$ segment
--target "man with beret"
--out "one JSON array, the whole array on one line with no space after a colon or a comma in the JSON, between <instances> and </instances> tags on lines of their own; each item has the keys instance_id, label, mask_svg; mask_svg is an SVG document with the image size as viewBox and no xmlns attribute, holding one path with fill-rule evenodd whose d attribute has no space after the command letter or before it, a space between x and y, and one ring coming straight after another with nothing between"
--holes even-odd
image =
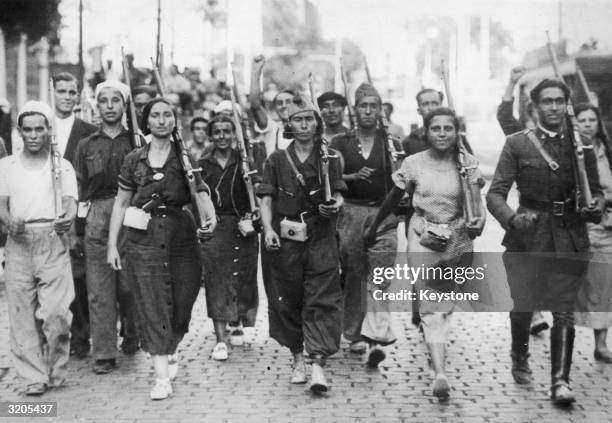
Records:
<instances>
[{"instance_id":1,"label":"man with beret","mask_svg":"<svg viewBox=\"0 0 612 423\"><path fill-rule=\"evenodd\" d=\"M76 215L77 182L71 163L65 159L60 160L59 185L62 195L62 214L56 217L54 184L50 156L50 125L52 121L52 110L47 104L36 101L28 101L18 115L18 128L24 143L23 152L0 159L0 221L8 228L9 236L5 251L6 262L5 275L10 331L10 345L16 373L25 381L25 395L42 395L48 387L59 387L65 382L66 366L69 356L71 313L69 308L74 296L74 289L66 233L70 228Z\"/></svg>"},{"instance_id":2,"label":"man with beret","mask_svg":"<svg viewBox=\"0 0 612 423\"><path fill-rule=\"evenodd\" d=\"M392 185L391 177L392 169L391 159L385 147L387 141L383 132L377 129L377 119L382 107L380 95L372 85L365 83L358 87L355 94L355 111L357 122L356 132L338 135L331 141L331 147L340 152L344 163L343 178L348 187L345 197L345 205L339 218L338 227L340 238L340 253L344 294L344 337L351 342L350 352L364 354L368 343L370 347L367 363L368 367L376 367L386 357L382 347L396 341L390 326L390 316L388 312L365 313L366 293L372 282L369 276L371 268L393 266L397 247L397 238L396 229L399 221L395 215L388 216L379 227L376 242L365 251L363 237L365 230L373 221L381 204Z\"/></svg>"},{"instance_id":3,"label":"man with beret","mask_svg":"<svg viewBox=\"0 0 612 423\"><path fill-rule=\"evenodd\" d=\"M97 130L95 126L75 117L73 111L77 103L79 92L78 82L75 76L67 72L57 73L52 77L55 111L55 135L59 151L71 164L75 164L75 152L79 141ZM83 359L90 351L90 343L89 316L85 275L85 262L83 248L83 225L77 221L76 228L76 241L71 252L71 262L74 281L75 298L71 306L73 316L71 330L71 354Z\"/></svg>"},{"instance_id":4,"label":"man with beret","mask_svg":"<svg viewBox=\"0 0 612 423\"><path fill-rule=\"evenodd\" d=\"M328 385L323 370L327 357L339 349L341 335L342 299L339 270L339 254L336 239L336 219L343 202L342 192L347 188L342 179L339 160L330 160L329 176L332 199L331 204L326 203L321 180L319 142L323 129L321 120L313 104L304 97L298 97L287 106L288 127L292 140L287 149L275 151L266 161L263 174L263 182L257 186L257 194L261 199L261 210L263 234L268 261L275 264L269 268L267 293L271 302L269 306L269 319L270 335L282 345L289 348L293 356L292 384L306 383L306 372L303 352L305 346L312 361L310 390L315 393L327 391Z\"/></svg>"},{"instance_id":5,"label":"man with beret","mask_svg":"<svg viewBox=\"0 0 612 423\"><path fill-rule=\"evenodd\" d=\"M321 116L325 125L325 130L323 135L325 139L330 140L337 134L348 132L350 129L343 125L343 118L347 102L344 96L334 92L330 91L324 93L317 98L317 103L321 112Z\"/></svg>"},{"instance_id":6,"label":"man with beret","mask_svg":"<svg viewBox=\"0 0 612 423\"><path fill-rule=\"evenodd\" d=\"M93 354L95 359L94 370L97 374L109 373L114 369L117 350L117 302L119 302L124 337L121 345L123 352L129 355L134 354L138 349L138 342L133 312L134 308L133 300L124 271L114 271L106 262L106 249L111 212L118 187L118 177L124 158L132 149L129 132L122 126L122 118L125 111L129 90L127 86L117 80L109 80L96 85L95 97L102 122L101 129L79 142L77 150L75 168L79 184L79 201L90 204L86 215L85 238L86 272Z\"/></svg>"},{"instance_id":7,"label":"man with beret","mask_svg":"<svg viewBox=\"0 0 612 423\"><path fill-rule=\"evenodd\" d=\"M568 383L575 334L574 325L574 303L586 270L589 242L585 222L598 222L602 216L603 196L598 176L596 159L591 149L584 149L584 160L594 204L576 204L577 198L574 153L565 118L570 91L562 81L545 79L533 88L530 95L539 116L536 130L525 130L509 136L500 155L495 174L487 195L488 209L507 231L502 243L506 248L503 258L514 306L510 316L512 343L512 375L518 384L529 384L532 379L528 358L530 324L533 310L552 310L553 324L550 337L551 353L551 398L554 404L565 405L576 401ZM520 204L516 213L506 203L509 190L515 181L520 195ZM584 145L589 144L589 140L583 139Z\"/></svg>"}]
</instances>

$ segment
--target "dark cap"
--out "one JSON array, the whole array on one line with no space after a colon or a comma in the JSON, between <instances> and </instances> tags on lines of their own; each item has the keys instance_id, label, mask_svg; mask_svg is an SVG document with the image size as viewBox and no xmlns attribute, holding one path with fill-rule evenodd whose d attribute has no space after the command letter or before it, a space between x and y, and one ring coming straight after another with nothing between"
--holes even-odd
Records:
<instances>
[{"instance_id":1,"label":"dark cap","mask_svg":"<svg viewBox=\"0 0 612 423\"><path fill-rule=\"evenodd\" d=\"M317 99L317 103L320 109L321 107L322 109L324 103L327 101L338 101L342 107L348 106L347 105L347 101L345 97L337 93L332 91L328 91L320 95Z\"/></svg>"}]
</instances>

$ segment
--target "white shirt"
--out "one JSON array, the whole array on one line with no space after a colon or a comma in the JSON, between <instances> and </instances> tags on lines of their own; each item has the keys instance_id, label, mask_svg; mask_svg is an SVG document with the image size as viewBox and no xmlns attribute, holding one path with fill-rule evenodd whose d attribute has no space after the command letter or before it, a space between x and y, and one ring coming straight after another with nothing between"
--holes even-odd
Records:
<instances>
[{"instance_id":1,"label":"white shirt","mask_svg":"<svg viewBox=\"0 0 612 423\"><path fill-rule=\"evenodd\" d=\"M10 216L22 219L26 222L41 219L54 219L54 196L50 161L49 158L41 169L29 169L24 167L21 153L0 159L0 196L9 196ZM61 158L61 184L62 196L68 196L78 200L78 193L76 175L70 162Z\"/></svg>"},{"instance_id":2,"label":"white shirt","mask_svg":"<svg viewBox=\"0 0 612 423\"><path fill-rule=\"evenodd\" d=\"M254 126L255 131L262 137L266 148L266 154L268 158L272 153L278 149L283 150L290 144L292 140L283 138L284 126L282 121L274 121L268 115L268 123L266 128L262 130L258 126L256 122Z\"/></svg>"},{"instance_id":3,"label":"white shirt","mask_svg":"<svg viewBox=\"0 0 612 423\"><path fill-rule=\"evenodd\" d=\"M55 128L56 140L58 144L58 148L61 155L64 156L70 134L72 130L73 125L75 121L75 116L72 114L67 118L62 119L56 116L55 121Z\"/></svg>"}]
</instances>

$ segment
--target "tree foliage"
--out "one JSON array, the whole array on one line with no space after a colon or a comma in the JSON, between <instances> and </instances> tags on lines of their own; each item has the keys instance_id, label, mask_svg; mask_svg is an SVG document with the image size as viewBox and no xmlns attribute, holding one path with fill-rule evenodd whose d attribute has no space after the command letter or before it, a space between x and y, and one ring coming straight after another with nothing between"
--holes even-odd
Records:
<instances>
[{"instance_id":1,"label":"tree foliage","mask_svg":"<svg viewBox=\"0 0 612 423\"><path fill-rule=\"evenodd\" d=\"M6 38L10 41L16 40L21 32L27 34L30 40L35 41L46 35L53 42L57 40L57 33L61 19L58 9L60 0L0 0L0 27L4 32Z\"/></svg>"}]
</instances>

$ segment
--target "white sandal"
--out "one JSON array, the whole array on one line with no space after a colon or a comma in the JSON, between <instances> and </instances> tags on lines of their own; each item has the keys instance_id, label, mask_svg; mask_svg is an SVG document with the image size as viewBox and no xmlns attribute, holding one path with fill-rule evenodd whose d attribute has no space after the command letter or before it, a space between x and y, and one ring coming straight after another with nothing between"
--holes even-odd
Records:
<instances>
[{"instance_id":1,"label":"white sandal","mask_svg":"<svg viewBox=\"0 0 612 423\"><path fill-rule=\"evenodd\" d=\"M156 383L150 393L151 400L162 400L168 398L173 392L171 383L169 379L160 379L156 379Z\"/></svg>"},{"instance_id":2,"label":"white sandal","mask_svg":"<svg viewBox=\"0 0 612 423\"><path fill-rule=\"evenodd\" d=\"M228 350L227 346L224 342L220 342L215 345L215 346L212 353L212 358L215 360L220 361L224 361L228 359Z\"/></svg>"}]
</instances>

